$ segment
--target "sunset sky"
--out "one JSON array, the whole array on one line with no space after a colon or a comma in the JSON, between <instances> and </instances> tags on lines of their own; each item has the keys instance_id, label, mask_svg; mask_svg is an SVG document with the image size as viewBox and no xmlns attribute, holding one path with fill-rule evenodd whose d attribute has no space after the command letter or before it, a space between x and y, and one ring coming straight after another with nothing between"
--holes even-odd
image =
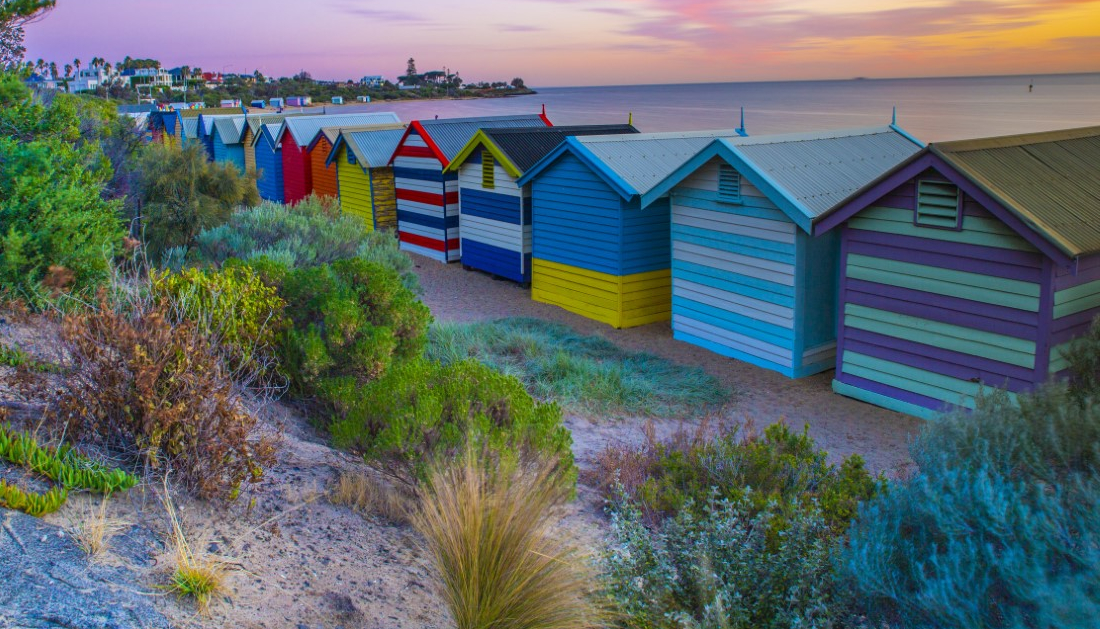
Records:
<instances>
[{"instance_id":1,"label":"sunset sky","mask_svg":"<svg viewBox=\"0 0 1100 629\"><path fill-rule=\"evenodd\" d=\"M420 72L447 67L469 81L509 79L521 75L532 86L594 85L997 74L1027 74L1100 71L1100 0L582 0L407 0L403 2L360 0L59 0L57 9L27 29L27 58L63 63L100 56L114 62L126 56L159 58L166 67L189 65L211 70L287 75L306 69L316 78L343 79L378 73L391 79L404 72L405 59L415 56Z\"/></svg>"}]
</instances>

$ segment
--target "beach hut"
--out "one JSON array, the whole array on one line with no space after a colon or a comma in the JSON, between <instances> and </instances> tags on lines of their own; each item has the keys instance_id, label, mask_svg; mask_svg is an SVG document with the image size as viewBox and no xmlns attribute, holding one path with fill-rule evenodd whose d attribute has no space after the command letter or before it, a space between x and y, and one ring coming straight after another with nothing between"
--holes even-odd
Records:
<instances>
[{"instance_id":1,"label":"beach hut","mask_svg":"<svg viewBox=\"0 0 1100 629\"><path fill-rule=\"evenodd\" d=\"M293 113L283 113L279 114L267 113L261 113L259 114L249 114L246 119L246 125L243 132L242 141L242 145L244 149L244 156L245 170L257 170L255 152L256 140L261 128L264 124L281 123L286 117L299 114Z\"/></svg>"},{"instance_id":2,"label":"beach hut","mask_svg":"<svg viewBox=\"0 0 1100 629\"><path fill-rule=\"evenodd\" d=\"M215 120L211 135L214 161L222 163L234 163L241 172L245 172L245 164L243 140L244 130L246 126L246 115L222 117Z\"/></svg>"},{"instance_id":3,"label":"beach hut","mask_svg":"<svg viewBox=\"0 0 1100 629\"><path fill-rule=\"evenodd\" d=\"M514 129L480 129L445 169L444 173L457 173L459 185L459 230L463 265L522 283L530 283L531 251L531 187L517 185L518 178L569 136L604 135L638 133L630 124L538 127Z\"/></svg>"},{"instance_id":4,"label":"beach hut","mask_svg":"<svg viewBox=\"0 0 1100 629\"><path fill-rule=\"evenodd\" d=\"M669 193L671 209L671 239L672 331L675 338L797 379L833 368L836 350L835 324L839 245L837 234L813 235L813 226L848 196L918 152L923 145L894 125L874 128L716 139L641 198L643 203L650 197Z\"/></svg>"},{"instance_id":5,"label":"beach hut","mask_svg":"<svg viewBox=\"0 0 1100 629\"><path fill-rule=\"evenodd\" d=\"M339 193L337 170L337 166L329 163L329 158L336 140L341 132L347 132L377 129L382 130L404 129L406 125L399 123L385 123L365 125L324 127L319 129L307 147L305 152L310 162L310 170L312 185L312 192L319 196L327 196L336 197Z\"/></svg>"},{"instance_id":6,"label":"beach hut","mask_svg":"<svg viewBox=\"0 0 1100 629\"><path fill-rule=\"evenodd\" d=\"M451 161L480 129L552 126L546 115L542 114L425 120L411 122L390 161L394 169L400 247L404 250L424 255L442 262L457 261L460 257L457 173L443 173Z\"/></svg>"},{"instance_id":7,"label":"beach hut","mask_svg":"<svg viewBox=\"0 0 1100 629\"><path fill-rule=\"evenodd\" d=\"M390 158L404 136L404 125L392 125L392 128L378 127L371 130L341 132L335 140L326 163L326 167L336 169L340 202L343 212L360 216L372 229L397 228L396 202L393 169L389 164Z\"/></svg>"},{"instance_id":8,"label":"beach hut","mask_svg":"<svg viewBox=\"0 0 1100 629\"><path fill-rule=\"evenodd\" d=\"M286 203L296 203L313 192L312 171L312 163L308 150L309 146L321 129L328 127L351 127L378 124L391 124L401 122L397 114L390 112L332 115L314 115L290 117L285 119L276 137L276 141L282 145L283 174L285 187L284 198Z\"/></svg>"},{"instance_id":9,"label":"beach hut","mask_svg":"<svg viewBox=\"0 0 1100 629\"><path fill-rule=\"evenodd\" d=\"M667 195L654 199L648 192L717 137L735 137L744 131L732 130L580 137L570 137L518 179L519 186L531 185L532 211L532 251L531 282L532 298L621 329L670 319L670 254L669 203Z\"/></svg>"},{"instance_id":10,"label":"beach hut","mask_svg":"<svg viewBox=\"0 0 1100 629\"><path fill-rule=\"evenodd\" d=\"M284 202L284 181L283 162L281 152L282 147L278 140L282 126L282 122L260 124L254 143L258 190L261 197L266 200L278 202Z\"/></svg>"},{"instance_id":11,"label":"beach hut","mask_svg":"<svg viewBox=\"0 0 1100 629\"><path fill-rule=\"evenodd\" d=\"M913 415L929 418L941 410L974 407L974 398L983 387L1002 387L1014 395L1067 372L1064 352L1073 340L1085 333L1100 307L1100 127L934 144L864 188L814 227L816 232L839 231L841 240L838 349L834 390L848 396Z\"/></svg>"},{"instance_id":12,"label":"beach hut","mask_svg":"<svg viewBox=\"0 0 1100 629\"><path fill-rule=\"evenodd\" d=\"M190 141L200 139L198 120L200 116L233 115L245 113L241 107L221 108L212 108L175 108L176 126L181 142L185 144ZM185 124L189 120L193 121Z\"/></svg>"}]
</instances>

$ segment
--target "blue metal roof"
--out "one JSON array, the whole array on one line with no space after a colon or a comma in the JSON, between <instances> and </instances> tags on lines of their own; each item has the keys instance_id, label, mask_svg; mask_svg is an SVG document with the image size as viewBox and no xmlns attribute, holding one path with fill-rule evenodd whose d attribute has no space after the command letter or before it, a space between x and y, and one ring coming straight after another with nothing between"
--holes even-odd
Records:
<instances>
[{"instance_id":1,"label":"blue metal roof","mask_svg":"<svg viewBox=\"0 0 1100 629\"><path fill-rule=\"evenodd\" d=\"M835 130L820 132L716 139L645 194L653 199L664 194L713 158L721 158L737 169L742 176L763 192L808 233L813 223L860 189L918 152L923 147L916 139L893 125L883 127Z\"/></svg>"},{"instance_id":2,"label":"blue metal roof","mask_svg":"<svg viewBox=\"0 0 1100 629\"><path fill-rule=\"evenodd\" d=\"M239 116L219 117L214 122L214 127L217 131L222 143L228 145L239 144L243 139L246 118L243 114Z\"/></svg>"},{"instance_id":3,"label":"blue metal roof","mask_svg":"<svg viewBox=\"0 0 1100 629\"><path fill-rule=\"evenodd\" d=\"M572 153L605 179L623 198L645 195L669 175L714 140L721 137L739 137L739 129L668 133L654 133L577 137L569 137L556 149L537 163L518 180L519 185L526 185L566 152ZM650 201L643 199L643 206Z\"/></svg>"},{"instance_id":4,"label":"blue metal roof","mask_svg":"<svg viewBox=\"0 0 1100 629\"><path fill-rule=\"evenodd\" d=\"M358 161L361 168L366 169L386 166L405 134L405 128L391 128L376 130L342 132L333 144L326 164L330 164L334 160L340 145L345 142Z\"/></svg>"}]
</instances>

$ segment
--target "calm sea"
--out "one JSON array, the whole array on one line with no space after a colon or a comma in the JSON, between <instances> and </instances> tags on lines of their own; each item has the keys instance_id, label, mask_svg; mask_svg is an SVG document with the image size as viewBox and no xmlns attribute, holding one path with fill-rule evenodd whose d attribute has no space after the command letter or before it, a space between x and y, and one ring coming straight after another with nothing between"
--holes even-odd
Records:
<instances>
[{"instance_id":1,"label":"calm sea","mask_svg":"<svg viewBox=\"0 0 1100 629\"><path fill-rule=\"evenodd\" d=\"M754 135L888 124L893 106L898 108L898 123L923 141L940 141L1096 125L1100 125L1100 73L1093 74L906 79L862 79L834 81L773 82L559 88L541 88L536 95L496 99L417 101L344 106L339 111L393 110L404 120L537 112L544 103L554 124L585 124L625 122L632 111L635 126L645 132L736 128L740 107L744 106L747 130Z\"/></svg>"}]
</instances>

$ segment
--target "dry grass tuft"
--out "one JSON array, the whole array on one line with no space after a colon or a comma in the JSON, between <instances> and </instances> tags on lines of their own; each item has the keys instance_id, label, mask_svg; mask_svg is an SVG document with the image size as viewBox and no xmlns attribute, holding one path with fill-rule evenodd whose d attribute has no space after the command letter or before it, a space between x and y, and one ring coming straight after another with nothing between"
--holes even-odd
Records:
<instances>
[{"instance_id":1,"label":"dry grass tuft","mask_svg":"<svg viewBox=\"0 0 1100 629\"><path fill-rule=\"evenodd\" d=\"M602 626L607 617L594 596L595 577L591 566L554 526L559 506L568 498L569 490L556 481L556 466L546 461L517 469L511 473L487 471L487 465L469 453L463 460L435 470L421 496L421 505L412 522L422 536L446 602L459 629L579 629Z\"/></svg>"},{"instance_id":2,"label":"dry grass tuft","mask_svg":"<svg viewBox=\"0 0 1100 629\"><path fill-rule=\"evenodd\" d=\"M77 511L75 518L71 523L70 533L81 550L92 560L100 559L109 548L111 539L118 534L129 527L130 523L122 519L107 517L107 507L109 496L104 495L98 507L92 506L86 503Z\"/></svg>"},{"instance_id":3,"label":"dry grass tuft","mask_svg":"<svg viewBox=\"0 0 1100 629\"><path fill-rule=\"evenodd\" d=\"M363 472L343 472L327 494L330 503L350 507L361 513L376 515L393 523L405 523L409 521L410 513L410 499L398 489Z\"/></svg>"},{"instance_id":4,"label":"dry grass tuft","mask_svg":"<svg viewBox=\"0 0 1100 629\"><path fill-rule=\"evenodd\" d=\"M194 599L200 612L208 613L210 601L219 594L225 591L225 578L234 564L220 557L200 550L196 552L189 543L178 515L170 497L166 478L163 500L170 525L169 544L173 551L175 562L175 568L165 589L176 594L178 598L190 597Z\"/></svg>"}]
</instances>

